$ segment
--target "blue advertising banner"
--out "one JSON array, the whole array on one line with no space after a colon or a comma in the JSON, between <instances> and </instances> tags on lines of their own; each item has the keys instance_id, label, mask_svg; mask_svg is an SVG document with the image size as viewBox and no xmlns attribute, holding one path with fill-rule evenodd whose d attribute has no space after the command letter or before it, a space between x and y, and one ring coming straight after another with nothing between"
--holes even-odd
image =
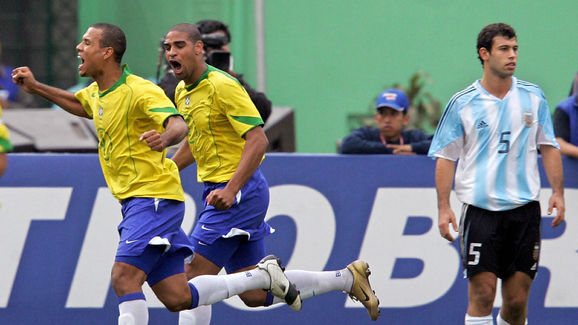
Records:
<instances>
[{"instance_id":1,"label":"blue advertising banner","mask_svg":"<svg viewBox=\"0 0 578 325\"><path fill-rule=\"evenodd\" d=\"M265 308L247 308L235 297L213 306L212 324L421 324L462 324L467 303L467 280L463 279L458 246L440 237L437 228L437 210L434 183L434 161L424 157L269 154L261 167L270 185L271 200L267 220L277 231L266 239L268 251L282 258L288 269L301 269L315 271L341 269L358 257L368 261L372 269L371 282L380 300L381 316L377 322L371 322L362 304L352 301L342 292L333 292L304 300L302 312L294 312L284 305ZM50 154L9 154L7 171L0 181L0 324L116 324L118 315L117 300L110 286L110 272L118 239L116 228L121 219L120 206L107 189L96 155ZM578 161L564 159L567 222L557 228L551 228L546 209L550 191L546 177L541 170L543 188L540 200L544 214L542 252L538 275L533 285L529 305L529 324L574 324L578 318L578 282L574 280L578 265L578 227L575 222L578 209ZM200 209L201 185L197 183L195 170L193 166L180 173L187 196L184 229L189 233ZM150 312L150 324L177 324L178 316L166 310L149 288L144 287ZM452 197L452 207L459 217L460 203ZM502 300L498 290L494 311L495 315Z\"/></svg>"}]
</instances>

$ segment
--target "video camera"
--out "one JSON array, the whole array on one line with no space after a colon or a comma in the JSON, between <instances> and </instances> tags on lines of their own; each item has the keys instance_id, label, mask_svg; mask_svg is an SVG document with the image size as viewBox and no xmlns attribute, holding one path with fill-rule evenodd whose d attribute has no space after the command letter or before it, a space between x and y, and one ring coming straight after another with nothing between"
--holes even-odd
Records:
<instances>
[{"instance_id":1,"label":"video camera","mask_svg":"<svg viewBox=\"0 0 578 325\"><path fill-rule=\"evenodd\" d=\"M231 70L232 66L232 58L230 52L222 50L222 47L228 44L229 42L228 36L222 33L216 32L215 33L203 34L201 37L204 47L207 64L211 65L221 70L226 71Z\"/></svg>"}]
</instances>

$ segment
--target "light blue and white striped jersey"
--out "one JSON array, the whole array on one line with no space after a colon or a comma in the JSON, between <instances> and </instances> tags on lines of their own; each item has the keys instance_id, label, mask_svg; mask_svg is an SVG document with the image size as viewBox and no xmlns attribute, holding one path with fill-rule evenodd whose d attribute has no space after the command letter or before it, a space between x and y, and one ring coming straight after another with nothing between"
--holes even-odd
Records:
<instances>
[{"instance_id":1,"label":"light blue and white striped jersey","mask_svg":"<svg viewBox=\"0 0 578 325\"><path fill-rule=\"evenodd\" d=\"M512 209L538 199L540 187L540 181L537 163L537 150L540 145L550 145L559 148L554 136L552 121L547 102L541 89L536 85L512 77L512 86L503 100L493 96L482 87L479 80L452 97L445 109L431 144L428 156L444 158L454 161L458 160L455 178L455 191L460 201L491 211L500 211Z\"/></svg>"}]
</instances>

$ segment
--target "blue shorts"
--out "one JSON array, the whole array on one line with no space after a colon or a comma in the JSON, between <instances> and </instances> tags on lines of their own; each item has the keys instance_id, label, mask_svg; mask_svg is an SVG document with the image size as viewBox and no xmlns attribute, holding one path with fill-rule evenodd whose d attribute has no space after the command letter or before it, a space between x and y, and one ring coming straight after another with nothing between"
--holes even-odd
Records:
<instances>
[{"instance_id":1,"label":"blue shorts","mask_svg":"<svg viewBox=\"0 0 578 325\"><path fill-rule=\"evenodd\" d=\"M220 238L208 246L197 242L193 244L195 253L201 255L220 267L225 269L228 273L234 272L246 267L256 265L265 255L265 249L264 240L249 241L246 236L237 236L230 238Z\"/></svg>"},{"instance_id":2,"label":"blue shorts","mask_svg":"<svg viewBox=\"0 0 578 325\"><path fill-rule=\"evenodd\" d=\"M179 201L153 198L130 198L122 201L122 211L123 219L118 227L120 238L115 260L128 263L140 268L148 274L155 268L161 255L166 255L165 259L175 254L184 261L184 257L192 255L192 246L187 236L182 229L181 225L184 215L184 203ZM161 249L150 249L144 253L148 246L154 246Z\"/></svg>"},{"instance_id":3,"label":"blue shorts","mask_svg":"<svg viewBox=\"0 0 578 325\"><path fill-rule=\"evenodd\" d=\"M264 248L257 247L264 247L264 243L249 245L252 241L261 241L274 230L264 221L269 203L269 190L267 182L258 168L238 194L233 205L228 210L218 210L207 204L206 197L212 190L225 188L226 183L215 183L205 182L203 197L204 209L201 213L191 235L191 241L195 247L195 251L207 258L219 266L227 266L228 259L225 261L217 256L229 256L233 259L235 251L244 252L244 256L250 257L264 254ZM247 249L239 249L239 245L248 245L253 249L257 248L259 253L249 254ZM221 242L212 247L215 242L221 239L229 239L236 238L233 242L225 245ZM221 251L228 246L229 252ZM254 264L251 257L251 264L243 265L242 267ZM235 262L233 267L241 265ZM264 256L259 256L258 261ZM236 237L242 237L238 241Z\"/></svg>"},{"instance_id":4,"label":"blue shorts","mask_svg":"<svg viewBox=\"0 0 578 325\"><path fill-rule=\"evenodd\" d=\"M184 264L185 256L182 254L186 254L183 250L169 253L163 253L165 248L163 246L155 245L148 245L140 256L117 256L115 261L129 264L138 268L147 274L146 280L151 287L157 283L170 276L181 273L184 273Z\"/></svg>"}]
</instances>

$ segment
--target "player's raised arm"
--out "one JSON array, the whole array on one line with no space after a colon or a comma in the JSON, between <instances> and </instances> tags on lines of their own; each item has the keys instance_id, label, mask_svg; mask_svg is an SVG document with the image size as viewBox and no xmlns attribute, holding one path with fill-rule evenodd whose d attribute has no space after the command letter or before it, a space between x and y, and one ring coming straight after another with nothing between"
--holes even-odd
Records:
<instances>
[{"instance_id":1,"label":"player's raised arm","mask_svg":"<svg viewBox=\"0 0 578 325\"><path fill-rule=\"evenodd\" d=\"M47 85L36 80L32 72L28 66L22 66L14 69L12 73L13 82L21 86L22 89L29 93L38 95L52 102L66 110L68 112L75 115L88 118L89 116L83 108L80 102L75 98L74 94L68 91Z\"/></svg>"}]
</instances>

